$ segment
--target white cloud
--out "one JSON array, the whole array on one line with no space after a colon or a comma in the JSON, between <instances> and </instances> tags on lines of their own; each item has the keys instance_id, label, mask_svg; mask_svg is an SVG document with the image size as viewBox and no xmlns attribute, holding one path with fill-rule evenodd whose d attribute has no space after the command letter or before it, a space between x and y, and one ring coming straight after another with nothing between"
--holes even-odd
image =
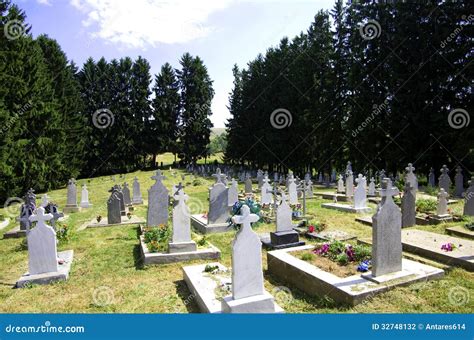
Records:
<instances>
[{"instance_id":1,"label":"white cloud","mask_svg":"<svg viewBox=\"0 0 474 340\"><path fill-rule=\"evenodd\" d=\"M149 46L154 46L158 43L172 44L177 43L184 43L207 36L214 28L207 24L208 19L211 14L228 6L232 0L117 0L70 0L70 4L85 14L87 18L83 21L83 25L91 30L91 35L95 38L100 38L112 43L131 48L145 48Z\"/></svg>"},{"instance_id":2,"label":"white cloud","mask_svg":"<svg viewBox=\"0 0 474 340\"><path fill-rule=\"evenodd\" d=\"M52 5L50 1L51 0L37 0L37 3L43 5L50 6Z\"/></svg>"}]
</instances>

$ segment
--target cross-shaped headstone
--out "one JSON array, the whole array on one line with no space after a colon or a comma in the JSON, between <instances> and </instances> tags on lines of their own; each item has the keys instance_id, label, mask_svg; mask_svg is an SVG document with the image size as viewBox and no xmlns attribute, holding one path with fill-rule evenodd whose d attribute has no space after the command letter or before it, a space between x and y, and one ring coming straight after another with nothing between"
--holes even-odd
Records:
<instances>
[{"instance_id":1,"label":"cross-shaped headstone","mask_svg":"<svg viewBox=\"0 0 474 340\"><path fill-rule=\"evenodd\" d=\"M212 176L216 178L216 183L222 183L222 176L220 168L217 168L216 171L216 173L212 175Z\"/></svg>"},{"instance_id":2,"label":"cross-shaped headstone","mask_svg":"<svg viewBox=\"0 0 474 340\"><path fill-rule=\"evenodd\" d=\"M386 178L382 180L382 189L380 190L380 194L382 198L382 200L387 200L388 197L388 201L393 201L393 196L400 194L398 188L392 186L392 182L390 178Z\"/></svg>"},{"instance_id":3,"label":"cross-shaped headstone","mask_svg":"<svg viewBox=\"0 0 474 340\"><path fill-rule=\"evenodd\" d=\"M409 173L414 173L412 172L416 169L412 166L412 163L408 163L408 166L404 169Z\"/></svg>"},{"instance_id":4,"label":"cross-shaped headstone","mask_svg":"<svg viewBox=\"0 0 474 340\"><path fill-rule=\"evenodd\" d=\"M260 219L259 218L258 215L250 213L250 209L247 205L243 205L241 208L241 215L237 215L232 218L234 223L242 225L242 230L244 231L251 230L251 223L256 222Z\"/></svg>"},{"instance_id":5,"label":"cross-shaped headstone","mask_svg":"<svg viewBox=\"0 0 474 340\"><path fill-rule=\"evenodd\" d=\"M174 195L174 199L179 203L177 204L185 204L185 201L188 200L189 196L184 193L184 190L180 190L185 187L181 187L183 188L178 189ZM180 185L182 184L180 183L179 183Z\"/></svg>"},{"instance_id":6,"label":"cross-shaped headstone","mask_svg":"<svg viewBox=\"0 0 474 340\"><path fill-rule=\"evenodd\" d=\"M166 178L166 177L162 175L160 170L157 170L155 175L150 178L157 181L157 182L161 182L162 180Z\"/></svg>"},{"instance_id":7,"label":"cross-shaped headstone","mask_svg":"<svg viewBox=\"0 0 474 340\"><path fill-rule=\"evenodd\" d=\"M179 182L178 186L175 187L176 191L175 191L174 195L178 195L179 193L180 192L181 192L183 188L184 190L184 185L183 187L182 182Z\"/></svg>"},{"instance_id":8,"label":"cross-shaped headstone","mask_svg":"<svg viewBox=\"0 0 474 340\"><path fill-rule=\"evenodd\" d=\"M42 226L46 226L46 224L45 222L50 220L53 219L53 215L48 213L46 214L45 215L45 210L44 208L40 206L36 211L36 215L33 215L29 217L29 220L32 222L37 222L37 227Z\"/></svg>"}]
</instances>

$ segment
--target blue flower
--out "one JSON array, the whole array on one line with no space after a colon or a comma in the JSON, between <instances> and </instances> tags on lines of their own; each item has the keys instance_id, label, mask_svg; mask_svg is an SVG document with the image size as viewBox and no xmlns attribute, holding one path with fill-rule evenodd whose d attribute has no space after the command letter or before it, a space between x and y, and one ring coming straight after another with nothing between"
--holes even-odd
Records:
<instances>
[{"instance_id":1,"label":"blue flower","mask_svg":"<svg viewBox=\"0 0 474 340\"><path fill-rule=\"evenodd\" d=\"M367 272L369 270L370 264L370 260L364 260L358 265L357 270L357 271L362 272Z\"/></svg>"}]
</instances>

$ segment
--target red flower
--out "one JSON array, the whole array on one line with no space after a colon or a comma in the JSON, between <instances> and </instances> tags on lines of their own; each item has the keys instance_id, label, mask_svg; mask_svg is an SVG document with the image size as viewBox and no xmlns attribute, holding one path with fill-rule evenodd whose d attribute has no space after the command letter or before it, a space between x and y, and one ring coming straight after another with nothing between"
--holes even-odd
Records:
<instances>
[{"instance_id":1,"label":"red flower","mask_svg":"<svg viewBox=\"0 0 474 340\"><path fill-rule=\"evenodd\" d=\"M308 228L308 232L311 233L313 233L315 231L315 227L312 225L311 224Z\"/></svg>"}]
</instances>

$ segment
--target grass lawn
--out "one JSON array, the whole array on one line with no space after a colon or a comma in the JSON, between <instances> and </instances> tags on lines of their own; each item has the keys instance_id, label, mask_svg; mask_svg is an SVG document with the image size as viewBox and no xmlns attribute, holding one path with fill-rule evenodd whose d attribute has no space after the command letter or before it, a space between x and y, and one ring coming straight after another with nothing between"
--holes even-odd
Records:
<instances>
[{"instance_id":1,"label":"grass lawn","mask_svg":"<svg viewBox=\"0 0 474 340\"><path fill-rule=\"evenodd\" d=\"M69 241L59 243L59 250L73 249L75 254L69 281L43 286L34 286L24 289L11 289L16 281L27 269L27 251L23 239L0 239L0 312L67 313L71 312L102 313L176 313L199 312L183 280L181 269L183 263L154 266L143 268L139 254L138 227L126 226L77 230L81 225L98 215L106 216L106 201L109 195L108 191L113 184L110 176L87 180L92 208L78 213L70 214L65 223L71 228ZM341 307L326 299L309 297L300 291L289 286L293 297L277 298L278 303L289 313L337 313L342 312L357 313L414 312L471 313L474 309L474 274L461 269L453 269L441 280L416 284L396 289L378 296L354 308ZM321 208L322 199L310 199L308 205L308 213L314 217L312 221L320 221L328 224L328 230L343 230L362 238L371 238L371 228L354 221L355 215ZM191 197L190 204L192 210L207 210L208 187L214 182L210 179L200 179L200 184L194 186L187 180L185 192ZM235 232L207 236L208 240L222 251L222 264L231 267L231 245ZM131 183L135 175L139 178L143 197L147 200L147 190L152 184L152 172L138 172L126 174L122 180L116 175L117 181ZM455 289L467 292L472 299L459 307L450 303L449 295ZM66 200L66 188L48 192L52 200L64 207ZM265 287L270 292L284 284L265 273ZM169 188L181 180L181 170L174 179L170 172L165 170L165 185ZM14 218L19 214L0 209L0 213L13 219L8 227L0 231L1 235L15 226ZM416 227L420 229L443 233L447 225ZM266 232L273 230L274 226L262 223L255 231ZM146 205L136 207L135 214L146 218ZM160 156L165 164L172 163L172 154ZM458 202L452 209L459 212L463 206ZM266 270L266 251L263 255L264 270ZM78 185L85 181L78 180Z\"/></svg>"}]
</instances>

